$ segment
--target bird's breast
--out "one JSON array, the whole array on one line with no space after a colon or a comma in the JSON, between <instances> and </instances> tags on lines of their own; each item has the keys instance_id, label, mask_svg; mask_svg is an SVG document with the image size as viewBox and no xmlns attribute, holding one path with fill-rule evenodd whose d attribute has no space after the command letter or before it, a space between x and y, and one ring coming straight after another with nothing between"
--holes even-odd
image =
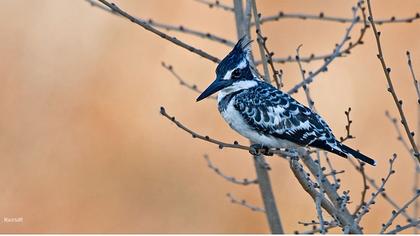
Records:
<instances>
[{"instance_id":1,"label":"bird's breast","mask_svg":"<svg viewBox=\"0 0 420 236\"><path fill-rule=\"evenodd\" d=\"M220 111L221 115L231 128L243 136L255 143L261 144L268 147L279 148L287 148L296 146L289 142L288 141L276 138L270 135L259 132L248 124L234 106L234 99L231 99L226 105L225 109Z\"/></svg>"}]
</instances>

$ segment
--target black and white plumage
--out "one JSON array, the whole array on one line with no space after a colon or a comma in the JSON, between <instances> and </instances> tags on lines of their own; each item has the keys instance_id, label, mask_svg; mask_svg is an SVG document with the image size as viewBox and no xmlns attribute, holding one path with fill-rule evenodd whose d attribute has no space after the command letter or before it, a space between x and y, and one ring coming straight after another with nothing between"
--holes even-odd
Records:
<instances>
[{"instance_id":1,"label":"black and white plumage","mask_svg":"<svg viewBox=\"0 0 420 236\"><path fill-rule=\"evenodd\" d=\"M342 144L336 139L328 125L321 117L310 109L298 102L286 93L284 93L269 84L258 79L250 65L249 60L249 43L243 37L236 45L232 51L221 61L216 70L216 80L196 99L199 101L218 91L218 107L219 111L230 127L256 144L272 148L293 148L297 146L312 147L318 148L346 157L352 156L372 165L376 165L374 160Z\"/></svg>"}]
</instances>

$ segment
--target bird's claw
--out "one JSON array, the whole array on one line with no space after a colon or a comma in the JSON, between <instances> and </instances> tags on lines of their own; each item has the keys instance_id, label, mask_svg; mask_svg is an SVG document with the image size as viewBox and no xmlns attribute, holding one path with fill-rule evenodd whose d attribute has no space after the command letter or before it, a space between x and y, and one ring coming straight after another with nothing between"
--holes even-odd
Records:
<instances>
[{"instance_id":1,"label":"bird's claw","mask_svg":"<svg viewBox=\"0 0 420 236\"><path fill-rule=\"evenodd\" d=\"M252 144L250 147L250 151L249 149L250 154L255 155L259 155L261 154L267 156L273 156L273 154L274 153L270 152L270 148L267 147L260 144Z\"/></svg>"}]
</instances>

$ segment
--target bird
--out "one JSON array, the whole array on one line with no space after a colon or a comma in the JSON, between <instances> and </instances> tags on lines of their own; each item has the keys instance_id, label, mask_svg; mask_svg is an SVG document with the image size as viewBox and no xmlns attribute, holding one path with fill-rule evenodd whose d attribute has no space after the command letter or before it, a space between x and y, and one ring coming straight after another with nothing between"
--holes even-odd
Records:
<instances>
[{"instance_id":1,"label":"bird","mask_svg":"<svg viewBox=\"0 0 420 236\"><path fill-rule=\"evenodd\" d=\"M353 157L371 165L375 166L377 162L367 156L343 144L336 139L331 129L321 116L292 97L260 79L252 66L250 57L251 49L251 41L246 37L242 37L230 52L218 65L216 69L216 79L197 97L196 102L200 101L218 92L217 101L218 111L231 128L251 141L251 147L268 148L281 148L293 150L302 147L311 147L324 150L346 158Z\"/></svg>"}]
</instances>

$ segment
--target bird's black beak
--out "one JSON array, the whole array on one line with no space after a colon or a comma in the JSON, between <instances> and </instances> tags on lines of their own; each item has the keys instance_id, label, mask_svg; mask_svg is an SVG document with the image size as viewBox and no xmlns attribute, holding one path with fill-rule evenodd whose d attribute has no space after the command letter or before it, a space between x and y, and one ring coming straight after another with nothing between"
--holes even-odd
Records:
<instances>
[{"instance_id":1,"label":"bird's black beak","mask_svg":"<svg viewBox=\"0 0 420 236\"><path fill-rule=\"evenodd\" d=\"M216 79L196 100L197 102L204 99L226 87L230 85L230 81L225 80L217 78Z\"/></svg>"}]
</instances>

